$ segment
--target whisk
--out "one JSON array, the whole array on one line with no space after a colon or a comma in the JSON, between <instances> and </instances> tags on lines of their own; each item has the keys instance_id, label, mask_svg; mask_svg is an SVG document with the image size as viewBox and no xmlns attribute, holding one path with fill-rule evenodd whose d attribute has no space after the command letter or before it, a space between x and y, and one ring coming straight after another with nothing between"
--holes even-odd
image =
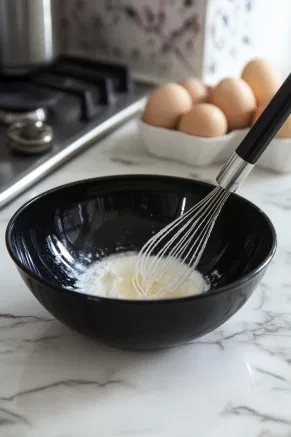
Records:
<instances>
[{"instance_id":1,"label":"whisk","mask_svg":"<svg viewBox=\"0 0 291 437\"><path fill-rule=\"evenodd\" d=\"M138 293L142 296L159 298L173 293L180 288L196 268L221 210L231 193L237 190L253 168L259 158L290 114L291 110L291 73L280 88L251 129L218 174L216 179L218 186L211 191L207 196L148 240L139 252L136 267L133 283Z\"/></svg>"}]
</instances>

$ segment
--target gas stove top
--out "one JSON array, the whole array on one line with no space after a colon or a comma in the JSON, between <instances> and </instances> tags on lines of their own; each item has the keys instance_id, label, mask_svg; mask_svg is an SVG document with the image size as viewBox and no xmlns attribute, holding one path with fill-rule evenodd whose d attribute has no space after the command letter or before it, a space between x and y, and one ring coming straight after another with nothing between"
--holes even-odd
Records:
<instances>
[{"instance_id":1,"label":"gas stove top","mask_svg":"<svg viewBox=\"0 0 291 437\"><path fill-rule=\"evenodd\" d=\"M146 97L152 89L152 86L133 81L127 67L69 57L62 57L50 66L21 78L0 76L0 209L44 176L137 113L143 108Z\"/></svg>"}]
</instances>

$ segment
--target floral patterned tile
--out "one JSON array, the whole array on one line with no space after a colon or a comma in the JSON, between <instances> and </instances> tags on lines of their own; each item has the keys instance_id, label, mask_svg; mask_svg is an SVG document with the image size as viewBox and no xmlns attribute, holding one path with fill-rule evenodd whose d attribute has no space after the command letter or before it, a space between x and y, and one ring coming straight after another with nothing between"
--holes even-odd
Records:
<instances>
[{"instance_id":1,"label":"floral patterned tile","mask_svg":"<svg viewBox=\"0 0 291 437\"><path fill-rule=\"evenodd\" d=\"M252 38L251 34L254 0L146 0L139 2L132 0L63 0L64 11L61 23L63 30L63 43L67 52L80 53L96 57L127 63L134 72L160 80L168 79L175 80L192 75L204 78L210 82L226 68L229 75L234 68L240 68L250 56L252 45Z\"/></svg>"}]
</instances>

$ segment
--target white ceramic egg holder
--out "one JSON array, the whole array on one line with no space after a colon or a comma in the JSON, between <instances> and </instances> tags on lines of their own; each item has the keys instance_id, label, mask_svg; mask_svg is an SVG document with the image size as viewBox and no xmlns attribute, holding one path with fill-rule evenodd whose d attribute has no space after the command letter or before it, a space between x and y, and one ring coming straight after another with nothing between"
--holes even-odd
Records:
<instances>
[{"instance_id":1,"label":"white ceramic egg holder","mask_svg":"<svg viewBox=\"0 0 291 437\"><path fill-rule=\"evenodd\" d=\"M248 131L247 129L233 131L224 136L212 138L205 138L194 136L177 131L154 127L139 120L139 124L140 132L146 148L152 155L178 161L198 167L208 166L212 164L219 163L226 161L242 140ZM274 138L259 160L257 165L269 170L279 173L286 173L291 172L291 139L284 139Z\"/></svg>"}]
</instances>

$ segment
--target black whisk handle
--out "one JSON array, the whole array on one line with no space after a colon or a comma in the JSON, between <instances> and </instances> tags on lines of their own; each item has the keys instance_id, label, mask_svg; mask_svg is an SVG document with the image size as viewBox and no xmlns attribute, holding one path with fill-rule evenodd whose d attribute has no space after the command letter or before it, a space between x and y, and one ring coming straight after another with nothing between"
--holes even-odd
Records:
<instances>
[{"instance_id":1,"label":"black whisk handle","mask_svg":"<svg viewBox=\"0 0 291 437\"><path fill-rule=\"evenodd\" d=\"M291 113L291 73L289 75L280 88L251 129L237 148L236 153L242 159L250 164L255 164L268 145Z\"/></svg>"}]
</instances>

